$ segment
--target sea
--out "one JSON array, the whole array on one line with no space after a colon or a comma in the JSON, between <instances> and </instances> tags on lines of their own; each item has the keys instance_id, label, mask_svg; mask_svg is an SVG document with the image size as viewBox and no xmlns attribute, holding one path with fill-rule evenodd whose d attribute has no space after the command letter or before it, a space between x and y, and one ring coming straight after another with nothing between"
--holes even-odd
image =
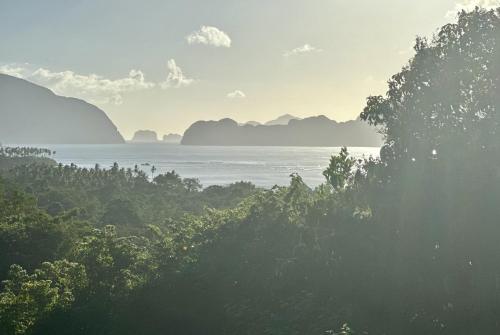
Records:
<instances>
[{"instance_id":1,"label":"sea","mask_svg":"<svg viewBox=\"0 0 500 335\"><path fill-rule=\"evenodd\" d=\"M240 181L246 181L251 182L258 186L267 188L277 185L288 185L290 181L290 174L298 173L309 187L316 187L325 181L322 173L329 163L331 156L340 153L340 147L293 147L221 146L185 146L177 144L159 143L127 143L115 145L37 145L57 152L53 157L58 162L66 165L72 163L85 168L93 168L97 163L102 168L109 168L115 163L124 168L132 168L136 165L151 177L160 173L175 171L183 178L197 178L204 187L212 185L225 185ZM374 147L352 147L347 149L353 157L359 158L378 157L380 148ZM157 170L152 172L153 165Z\"/></svg>"}]
</instances>

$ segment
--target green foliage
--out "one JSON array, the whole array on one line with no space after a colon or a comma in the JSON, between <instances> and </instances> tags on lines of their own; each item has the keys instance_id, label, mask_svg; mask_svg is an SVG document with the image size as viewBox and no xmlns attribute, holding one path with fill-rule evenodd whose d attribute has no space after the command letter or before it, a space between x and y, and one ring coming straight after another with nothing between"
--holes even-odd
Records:
<instances>
[{"instance_id":1,"label":"green foliage","mask_svg":"<svg viewBox=\"0 0 500 335\"><path fill-rule=\"evenodd\" d=\"M337 156L332 156L328 167L323 173L328 183L336 190L342 189L345 187L352 175L353 169L355 165L355 158L349 157L348 152L346 147L343 147L339 155Z\"/></svg>"},{"instance_id":2,"label":"green foliage","mask_svg":"<svg viewBox=\"0 0 500 335\"><path fill-rule=\"evenodd\" d=\"M386 143L382 151L382 159L389 162L393 160L420 160L435 156L451 159L457 152L456 148L473 152L490 152L494 155L498 150L497 131L500 119L497 108L500 102L498 97L500 69L498 59L500 52L499 36L500 22L498 11L477 8L470 13L464 12L460 13L457 23L448 24L441 28L431 42L424 38L418 38L415 45L416 54L404 68L389 81L389 89L385 97L377 96L368 98L367 105L360 117L370 123L381 127L386 137Z\"/></svg>"},{"instance_id":3,"label":"green foliage","mask_svg":"<svg viewBox=\"0 0 500 335\"><path fill-rule=\"evenodd\" d=\"M7 271L11 264L19 264L31 270L44 261L53 261L64 249L69 247L71 239L66 230L66 225L61 222L59 218L53 218L37 208L34 199L14 189L10 189L3 192L0 191L0 255L0 278L4 278ZM76 225L73 229L77 229Z\"/></svg>"},{"instance_id":4,"label":"green foliage","mask_svg":"<svg viewBox=\"0 0 500 335\"><path fill-rule=\"evenodd\" d=\"M345 324L341 327L340 332L337 333L340 335L351 335L355 334L352 330L348 325L349 324Z\"/></svg>"},{"instance_id":5,"label":"green foliage","mask_svg":"<svg viewBox=\"0 0 500 335\"><path fill-rule=\"evenodd\" d=\"M6 147L0 146L0 157L4 158L8 158L31 157L29 158L38 157L49 157L56 153L46 148L24 147Z\"/></svg>"},{"instance_id":6,"label":"green foliage","mask_svg":"<svg viewBox=\"0 0 500 335\"><path fill-rule=\"evenodd\" d=\"M71 263L63 260L52 263L47 262L43 263L41 268L36 270L31 276L21 267L17 265L12 265L7 279L3 282L4 288L0 295L0 330L6 334L25 334L39 321L57 309L62 309L70 307L79 291L83 289L87 283L84 267L76 263Z\"/></svg>"},{"instance_id":7,"label":"green foliage","mask_svg":"<svg viewBox=\"0 0 500 335\"><path fill-rule=\"evenodd\" d=\"M34 197L39 206L54 215L77 209L79 214L77 218L89 221L92 226L99 227L112 224L116 226L121 235L142 233L148 225L161 225L167 218L180 218L186 213L202 214L206 207L217 208L227 208L236 205L249 195L259 192L252 184L240 183L223 187L217 192L212 188L203 189L196 179L183 179L174 171L158 175L151 183L145 174L137 168L133 170L120 168L116 163L110 170L101 169L98 165L93 169L78 168L74 165L66 166L37 165L18 166L3 174L7 178Z\"/></svg>"},{"instance_id":8,"label":"green foliage","mask_svg":"<svg viewBox=\"0 0 500 335\"><path fill-rule=\"evenodd\" d=\"M6 171L16 167L17 166L21 166L35 164L55 165L57 163L49 157L54 153L48 149L39 148L23 147L4 147L0 145L0 171Z\"/></svg>"},{"instance_id":9,"label":"green foliage","mask_svg":"<svg viewBox=\"0 0 500 335\"><path fill-rule=\"evenodd\" d=\"M73 251L73 258L79 261L87 270L87 274L90 281L90 293L100 295L102 299L107 295L112 297L126 294L132 290L145 284L150 278L155 276L156 265L149 251L145 245L146 241L142 238L132 237L118 237L114 226L107 226L102 230L94 229L90 235L84 237L82 241L78 243Z\"/></svg>"}]
</instances>

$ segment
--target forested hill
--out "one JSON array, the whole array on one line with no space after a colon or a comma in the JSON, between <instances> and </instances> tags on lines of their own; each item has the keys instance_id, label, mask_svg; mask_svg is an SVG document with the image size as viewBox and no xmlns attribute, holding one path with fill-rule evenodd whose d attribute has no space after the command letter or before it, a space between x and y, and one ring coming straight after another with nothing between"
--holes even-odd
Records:
<instances>
[{"instance_id":1,"label":"forested hill","mask_svg":"<svg viewBox=\"0 0 500 335\"><path fill-rule=\"evenodd\" d=\"M185 145L220 145L235 146L239 145L260 146L376 146L382 145L382 136L372 127L360 120L354 120L342 123L331 120L325 116L317 116L304 119L291 119L287 125L253 125L249 124L241 125L231 119L223 119L219 121L199 121L190 126L185 133L181 143Z\"/></svg>"},{"instance_id":2,"label":"forested hill","mask_svg":"<svg viewBox=\"0 0 500 335\"><path fill-rule=\"evenodd\" d=\"M116 127L103 111L93 105L78 99L58 96L48 89L18 78L6 75L0 73L0 143L45 143L68 144L100 144L123 143L124 139L118 131Z\"/></svg>"}]
</instances>

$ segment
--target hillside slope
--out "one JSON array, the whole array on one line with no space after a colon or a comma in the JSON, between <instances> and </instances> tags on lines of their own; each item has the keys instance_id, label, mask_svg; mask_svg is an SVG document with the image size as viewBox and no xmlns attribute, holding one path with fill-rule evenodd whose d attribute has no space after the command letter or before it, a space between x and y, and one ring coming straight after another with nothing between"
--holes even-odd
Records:
<instances>
[{"instance_id":1,"label":"hillside slope","mask_svg":"<svg viewBox=\"0 0 500 335\"><path fill-rule=\"evenodd\" d=\"M22 144L28 143L35 144L105 144L124 143L124 139L118 131L116 127L103 111L95 106L78 99L58 96L48 89L18 78L6 75L0 73L0 142Z\"/></svg>"}]
</instances>

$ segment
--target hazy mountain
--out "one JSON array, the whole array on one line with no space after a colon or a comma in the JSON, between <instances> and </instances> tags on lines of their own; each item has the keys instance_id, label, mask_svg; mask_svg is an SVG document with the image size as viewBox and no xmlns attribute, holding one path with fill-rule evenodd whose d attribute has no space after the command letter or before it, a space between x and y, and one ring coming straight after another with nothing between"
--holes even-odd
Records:
<instances>
[{"instance_id":1,"label":"hazy mountain","mask_svg":"<svg viewBox=\"0 0 500 335\"><path fill-rule=\"evenodd\" d=\"M286 125L273 125L269 126L263 125L254 126L248 125L241 126L231 119L223 119L219 121L199 121L190 126L185 133L181 143L187 145L231 145L282 146L380 146L382 142L382 137L374 128L359 120L355 120L341 123L331 120L325 116L317 116L299 120L293 119Z\"/></svg>"},{"instance_id":2,"label":"hazy mountain","mask_svg":"<svg viewBox=\"0 0 500 335\"><path fill-rule=\"evenodd\" d=\"M147 143L156 142L158 141L158 137L156 132L151 130L139 130L134 133L133 139L132 137L132 142L136 142Z\"/></svg>"},{"instance_id":3,"label":"hazy mountain","mask_svg":"<svg viewBox=\"0 0 500 335\"><path fill-rule=\"evenodd\" d=\"M176 134L170 133L172 134L164 135L163 138L163 142L170 143L180 143L182 139L182 135Z\"/></svg>"},{"instance_id":4,"label":"hazy mountain","mask_svg":"<svg viewBox=\"0 0 500 335\"><path fill-rule=\"evenodd\" d=\"M248 125L257 126L262 124L256 121L249 121L244 124L246 125Z\"/></svg>"},{"instance_id":5,"label":"hazy mountain","mask_svg":"<svg viewBox=\"0 0 500 335\"><path fill-rule=\"evenodd\" d=\"M115 126L102 110L82 100L66 97L58 96L48 89L34 84L25 80L6 75L0 73L0 142L5 143L30 144L93 144L124 143L123 138Z\"/></svg>"},{"instance_id":6,"label":"hazy mountain","mask_svg":"<svg viewBox=\"0 0 500 335\"><path fill-rule=\"evenodd\" d=\"M294 116L289 114L285 114L275 119L267 122L264 124L268 126L275 125L288 125L289 121L292 120L300 120L300 118Z\"/></svg>"}]
</instances>

